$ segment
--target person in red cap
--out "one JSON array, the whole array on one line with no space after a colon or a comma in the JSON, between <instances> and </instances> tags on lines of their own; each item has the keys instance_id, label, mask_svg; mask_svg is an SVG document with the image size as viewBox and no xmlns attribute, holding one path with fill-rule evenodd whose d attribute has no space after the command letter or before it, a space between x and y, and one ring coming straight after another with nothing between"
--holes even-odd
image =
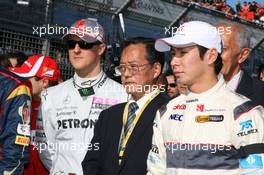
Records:
<instances>
[{"instance_id":1,"label":"person in red cap","mask_svg":"<svg viewBox=\"0 0 264 175\"><path fill-rule=\"evenodd\" d=\"M67 34L63 38L67 45L69 56L69 60L75 71L74 77L54 87L47 89L43 95L41 109L42 120L45 125L43 125L45 133L41 133L46 136L46 144L41 144L40 157L46 167L50 170L50 174L60 174L83 175L81 163L88 149L99 149L97 144L92 145L91 140L94 134L94 126L98 118L101 111L115 104L127 101L127 95L123 86L107 77L100 65L101 58L105 51L104 31L102 26L93 17L76 21L69 29Z\"/></svg>"},{"instance_id":2,"label":"person in red cap","mask_svg":"<svg viewBox=\"0 0 264 175\"><path fill-rule=\"evenodd\" d=\"M9 69L13 72L22 77L29 78L32 85L33 93L32 109L31 132L30 155L30 159L28 164L25 167L23 175L48 175L49 173L45 167L40 160L39 155L37 148L36 142L36 131L38 128L42 129L43 127L37 127L37 119L41 98L41 92L45 89L51 86L58 84L58 80L60 75L60 71L56 62L53 58L47 56L41 55L35 55L30 57L19 67Z\"/></svg>"}]
</instances>

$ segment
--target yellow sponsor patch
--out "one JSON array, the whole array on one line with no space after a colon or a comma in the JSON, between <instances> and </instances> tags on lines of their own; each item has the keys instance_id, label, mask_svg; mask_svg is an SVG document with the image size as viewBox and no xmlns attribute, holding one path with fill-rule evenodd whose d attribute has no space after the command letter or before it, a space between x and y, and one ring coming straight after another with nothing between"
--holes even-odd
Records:
<instances>
[{"instance_id":1,"label":"yellow sponsor patch","mask_svg":"<svg viewBox=\"0 0 264 175\"><path fill-rule=\"evenodd\" d=\"M26 95L30 96L31 99L31 95L29 87L25 85L21 85L19 86L15 89L14 89L10 95L8 96L6 100L8 100L16 97L22 95Z\"/></svg>"},{"instance_id":2,"label":"yellow sponsor patch","mask_svg":"<svg viewBox=\"0 0 264 175\"><path fill-rule=\"evenodd\" d=\"M198 123L202 123L209 122L209 116L208 115L206 116L196 116L195 121Z\"/></svg>"},{"instance_id":3,"label":"yellow sponsor patch","mask_svg":"<svg viewBox=\"0 0 264 175\"><path fill-rule=\"evenodd\" d=\"M199 115L201 116L196 116L195 121L198 123L213 122L222 122L224 120L224 116L222 115Z\"/></svg>"},{"instance_id":4,"label":"yellow sponsor patch","mask_svg":"<svg viewBox=\"0 0 264 175\"><path fill-rule=\"evenodd\" d=\"M28 137L23 136L19 136L17 135L16 137L15 144L26 146L28 146L30 141L30 138Z\"/></svg>"}]
</instances>

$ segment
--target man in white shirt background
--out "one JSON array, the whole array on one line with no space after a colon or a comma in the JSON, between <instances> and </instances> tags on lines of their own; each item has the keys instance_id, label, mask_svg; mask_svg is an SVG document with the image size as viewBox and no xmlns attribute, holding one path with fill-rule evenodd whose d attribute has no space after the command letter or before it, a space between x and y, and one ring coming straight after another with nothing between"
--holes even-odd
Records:
<instances>
[{"instance_id":1,"label":"man in white shirt background","mask_svg":"<svg viewBox=\"0 0 264 175\"><path fill-rule=\"evenodd\" d=\"M249 74L245 70L241 69L242 64L244 63L249 56L250 52L250 44L249 35L245 27L239 24L222 23L217 25L218 30L223 42L223 51L221 55L222 59L223 65L221 72L223 75L228 87L232 90L247 97L252 100L255 104L264 106L264 83L254 78L251 78Z\"/></svg>"}]
</instances>

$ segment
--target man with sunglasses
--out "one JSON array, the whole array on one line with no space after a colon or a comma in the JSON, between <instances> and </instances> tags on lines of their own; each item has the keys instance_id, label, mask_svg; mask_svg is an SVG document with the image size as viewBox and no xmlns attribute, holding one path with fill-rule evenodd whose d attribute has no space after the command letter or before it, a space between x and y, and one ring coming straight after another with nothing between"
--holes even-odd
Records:
<instances>
[{"instance_id":1,"label":"man with sunglasses","mask_svg":"<svg viewBox=\"0 0 264 175\"><path fill-rule=\"evenodd\" d=\"M54 87L47 89L42 95L42 99L41 114L46 138L46 142L42 143L39 149L41 157L46 167L50 170L50 174L62 174L83 175L81 163L87 150L93 149L97 150L99 145L90 143L93 133L94 126L101 111L113 105L127 100L127 95L122 86L107 77L100 66L100 59L105 50L104 37L104 31L102 27L95 19L89 18L79 20L72 25L68 32L63 38L68 47L69 56L69 60L75 71L74 77Z\"/></svg>"},{"instance_id":2,"label":"man with sunglasses","mask_svg":"<svg viewBox=\"0 0 264 175\"><path fill-rule=\"evenodd\" d=\"M172 71L169 71L165 73L168 84L167 89L167 94L172 98L176 97L179 93L178 90L175 76L173 75Z\"/></svg>"},{"instance_id":3,"label":"man with sunglasses","mask_svg":"<svg viewBox=\"0 0 264 175\"><path fill-rule=\"evenodd\" d=\"M156 115L153 126L153 131L152 148L148 156L148 175L204 175L221 174L225 175L250 174L263 174L264 170L263 164L264 156L264 110L262 106L255 106L252 101L245 97L237 94L227 88L223 76L218 74L222 67L222 61L221 57L222 47L222 43L220 35L215 27L207 23L199 21L193 21L184 23L180 26L174 36L167 38L158 39L155 44L155 48L159 51L172 51L172 57L171 65L178 82L187 85L188 89L187 93L173 99L164 107L159 109Z\"/></svg>"}]
</instances>

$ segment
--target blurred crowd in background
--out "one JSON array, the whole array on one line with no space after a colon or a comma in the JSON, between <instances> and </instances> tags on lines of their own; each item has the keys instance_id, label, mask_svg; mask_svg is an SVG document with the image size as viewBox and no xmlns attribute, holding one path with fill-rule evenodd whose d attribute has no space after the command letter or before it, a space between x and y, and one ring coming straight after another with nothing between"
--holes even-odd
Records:
<instances>
[{"instance_id":1,"label":"blurred crowd in background","mask_svg":"<svg viewBox=\"0 0 264 175\"><path fill-rule=\"evenodd\" d=\"M202 7L208 8L214 10L220 11L225 13L227 17L227 18L231 18L238 17L245 20L261 24L264 24L264 4L257 3L256 1L251 2L243 1L237 1L235 8L235 9L229 5L226 1L227 0L177 0L174 2L179 3L193 3Z\"/></svg>"}]
</instances>

